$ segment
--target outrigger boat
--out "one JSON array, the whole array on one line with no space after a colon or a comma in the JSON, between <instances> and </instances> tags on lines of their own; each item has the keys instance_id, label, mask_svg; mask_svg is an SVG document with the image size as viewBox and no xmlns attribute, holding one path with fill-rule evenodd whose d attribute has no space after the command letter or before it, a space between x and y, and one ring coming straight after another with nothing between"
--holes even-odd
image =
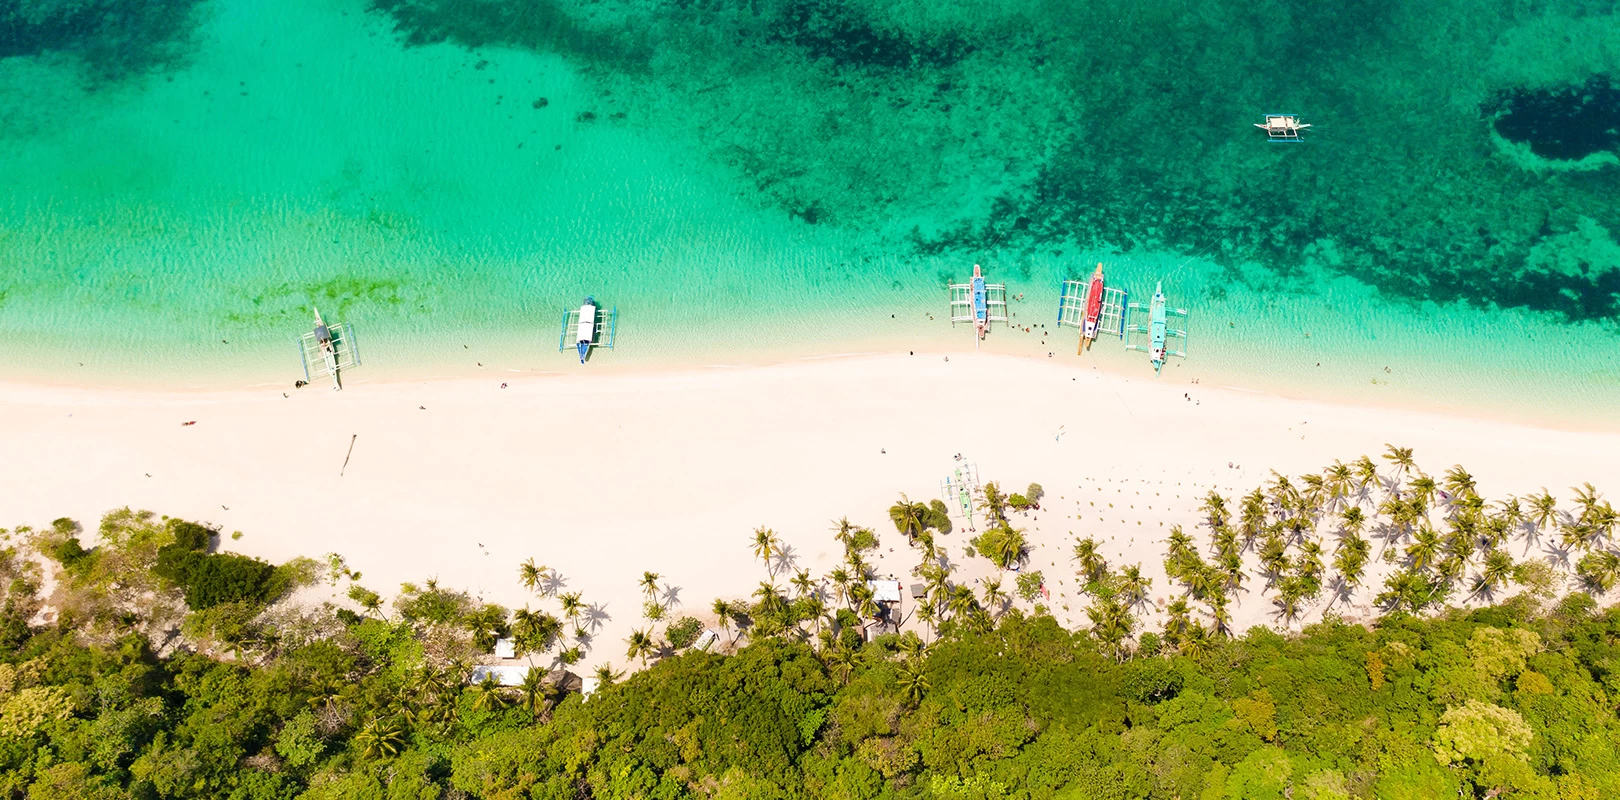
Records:
<instances>
[{"instance_id":1,"label":"outrigger boat","mask_svg":"<svg viewBox=\"0 0 1620 800\"><path fill-rule=\"evenodd\" d=\"M1100 333L1124 337L1124 312L1128 295L1123 289L1105 287L1103 265L1099 262L1089 282L1071 280L1062 282L1058 324L1079 328L1081 335L1077 352L1084 352Z\"/></svg>"},{"instance_id":2,"label":"outrigger boat","mask_svg":"<svg viewBox=\"0 0 1620 800\"><path fill-rule=\"evenodd\" d=\"M316 306L308 306L314 309L314 342L321 346L321 360L326 362L326 371L337 375L337 348L332 347L332 331L321 317L321 310Z\"/></svg>"},{"instance_id":3,"label":"outrigger boat","mask_svg":"<svg viewBox=\"0 0 1620 800\"><path fill-rule=\"evenodd\" d=\"M1130 332L1148 334L1148 345L1128 344L1127 349L1149 352L1151 361L1158 375L1168 356L1186 357L1185 349L1177 351L1167 349L1167 339L1174 337L1186 340L1188 332L1184 329L1168 329L1168 317L1187 318L1189 313L1186 309L1169 309L1160 282L1147 309L1149 321L1147 326L1137 325L1130 326ZM1140 303L1132 303L1130 309L1139 311L1143 309Z\"/></svg>"},{"instance_id":4,"label":"outrigger boat","mask_svg":"<svg viewBox=\"0 0 1620 800\"><path fill-rule=\"evenodd\" d=\"M1312 125L1300 123L1296 114L1268 113L1264 117L1265 121L1261 123L1255 123L1254 126L1267 132L1268 140L1274 142L1303 142L1302 133Z\"/></svg>"},{"instance_id":5,"label":"outrigger boat","mask_svg":"<svg viewBox=\"0 0 1620 800\"><path fill-rule=\"evenodd\" d=\"M596 315L597 307L593 296L587 296L579 311L579 321L577 326L576 347L581 365L586 362L587 356L595 338Z\"/></svg>"},{"instance_id":6,"label":"outrigger boat","mask_svg":"<svg viewBox=\"0 0 1620 800\"><path fill-rule=\"evenodd\" d=\"M613 348L616 337L616 309L602 309L592 296L588 296L577 310L570 309L563 312L562 329L559 341L559 352L572 345L578 355L581 364L585 364L593 347ZM571 329L573 338L569 339Z\"/></svg>"},{"instance_id":7,"label":"outrigger boat","mask_svg":"<svg viewBox=\"0 0 1620 800\"><path fill-rule=\"evenodd\" d=\"M978 338L982 340L985 334L988 321L988 313L986 284L981 272L980 266L976 264L971 282L974 321Z\"/></svg>"},{"instance_id":8,"label":"outrigger boat","mask_svg":"<svg viewBox=\"0 0 1620 800\"><path fill-rule=\"evenodd\" d=\"M307 382L327 374L334 382L333 390L341 390L340 371L360 365L354 330L348 323L327 324L317 308L313 308L314 326L312 332L300 336L300 348Z\"/></svg>"},{"instance_id":9,"label":"outrigger boat","mask_svg":"<svg viewBox=\"0 0 1620 800\"><path fill-rule=\"evenodd\" d=\"M1008 322L1005 284L988 284L983 276L980 265L975 264L971 282L967 284L953 284L949 285L951 322L972 322L976 331L976 343L982 340L993 322Z\"/></svg>"},{"instance_id":10,"label":"outrigger boat","mask_svg":"<svg viewBox=\"0 0 1620 800\"><path fill-rule=\"evenodd\" d=\"M1082 337L1088 349L1096 337L1101 316L1105 283L1104 278L1103 265L1099 263L1093 273L1087 293L1087 303L1083 322Z\"/></svg>"}]
</instances>

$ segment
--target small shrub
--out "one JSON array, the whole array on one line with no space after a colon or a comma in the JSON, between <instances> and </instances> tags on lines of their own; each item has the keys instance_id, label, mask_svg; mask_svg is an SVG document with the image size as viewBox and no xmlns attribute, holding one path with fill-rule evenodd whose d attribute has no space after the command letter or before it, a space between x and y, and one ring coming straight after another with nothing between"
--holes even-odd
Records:
<instances>
[{"instance_id":1,"label":"small shrub","mask_svg":"<svg viewBox=\"0 0 1620 800\"><path fill-rule=\"evenodd\" d=\"M691 617L681 617L670 624L666 630L666 638L672 647L678 650L689 648L700 635L702 627L700 621Z\"/></svg>"},{"instance_id":2,"label":"small shrub","mask_svg":"<svg viewBox=\"0 0 1620 800\"><path fill-rule=\"evenodd\" d=\"M856 528L853 532L849 549L859 552L876 549L879 545L879 540L875 532L868 528Z\"/></svg>"},{"instance_id":3,"label":"small shrub","mask_svg":"<svg viewBox=\"0 0 1620 800\"><path fill-rule=\"evenodd\" d=\"M653 601L646 601L643 605L643 614L646 619L653 622L661 621L665 616L665 608L661 605Z\"/></svg>"},{"instance_id":4,"label":"small shrub","mask_svg":"<svg viewBox=\"0 0 1620 800\"><path fill-rule=\"evenodd\" d=\"M1006 498L1009 505L1016 511L1025 511L1030 507L1031 503L1024 495L1015 493Z\"/></svg>"},{"instance_id":5,"label":"small shrub","mask_svg":"<svg viewBox=\"0 0 1620 800\"><path fill-rule=\"evenodd\" d=\"M1045 578L1040 571L1020 573L1016 580L1017 593L1019 597L1027 602L1033 602L1042 596L1040 590Z\"/></svg>"},{"instance_id":6,"label":"small shrub","mask_svg":"<svg viewBox=\"0 0 1620 800\"><path fill-rule=\"evenodd\" d=\"M192 551L203 551L207 549L212 541L215 532L197 523L172 518L167 521L166 526L174 539L174 545L179 548Z\"/></svg>"}]
</instances>

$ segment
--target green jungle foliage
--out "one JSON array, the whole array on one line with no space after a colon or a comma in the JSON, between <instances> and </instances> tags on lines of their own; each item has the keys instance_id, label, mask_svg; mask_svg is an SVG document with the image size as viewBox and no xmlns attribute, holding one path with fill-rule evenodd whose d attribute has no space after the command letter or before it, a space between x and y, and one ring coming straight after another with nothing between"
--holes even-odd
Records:
<instances>
[{"instance_id":1,"label":"green jungle foliage","mask_svg":"<svg viewBox=\"0 0 1620 800\"><path fill-rule=\"evenodd\" d=\"M1545 612L1528 598L1424 620L1396 610L1372 629L1330 621L1286 637L1262 628L1179 652L1149 634L1128 657L1039 613L1007 612L993 624L950 625L926 648L914 636L844 637L858 617L841 612L820 651L793 625L776 624L731 655L697 652L666 656L621 682L607 669L604 684L589 699L539 678L511 688L469 683L469 662L496 637L534 627L537 653L550 646L556 621L532 613L508 624L508 612L432 584L405 586L389 614L373 603L362 614L325 608L277 616L263 604L288 587L318 579L312 561L273 568L242 557L206 553L211 533L120 511L108 517L97 548L78 546L70 522L37 534L36 543L70 574L54 623L32 626L40 583L14 547L0 551L8 629L0 639L0 794L16 798L868 798L1600 798L1620 796L1620 613L1577 593ZM182 594L187 637L215 645L176 647L156 636L153 618ZM122 602L130 586L140 586L144 604Z\"/></svg>"}]
</instances>

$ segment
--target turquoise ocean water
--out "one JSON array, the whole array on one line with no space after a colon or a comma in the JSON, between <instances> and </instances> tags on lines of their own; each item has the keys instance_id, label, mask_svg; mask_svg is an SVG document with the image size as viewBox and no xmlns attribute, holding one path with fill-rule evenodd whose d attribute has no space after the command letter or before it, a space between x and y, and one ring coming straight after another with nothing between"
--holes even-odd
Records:
<instances>
[{"instance_id":1,"label":"turquoise ocean water","mask_svg":"<svg viewBox=\"0 0 1620 800\"><path fill-rule=\"evenodd\" d=\"M591 366L732 363L795 356L967 346L968 334L943 323L945 284L981 264L1014 293L1019 324L1053 324L1060 279L1086 275L1098 260L1141 297L1162 279L1174 303L1192 308L1190 358L1164 375L1328 397L1475 408L1552 421L1620 421L1620 18L1608 2L1384 2L965 2L417 0L19 0L0 8L0 368L7 376L107 383L205 385L290 381L299 374L292 338L307 327L310 304L359 326L369 376L579 368L555 349L561 311L589 293L621 311L620 348ZM990 349L1075 359L1072 335L993 335ZM1252 125L1267 111L1296 112L1313 125L1304 144L1271 144ZM1143 358L1103 344L1084 357L1109 370L1151 377Z\"/></svg>"}]
</instances>

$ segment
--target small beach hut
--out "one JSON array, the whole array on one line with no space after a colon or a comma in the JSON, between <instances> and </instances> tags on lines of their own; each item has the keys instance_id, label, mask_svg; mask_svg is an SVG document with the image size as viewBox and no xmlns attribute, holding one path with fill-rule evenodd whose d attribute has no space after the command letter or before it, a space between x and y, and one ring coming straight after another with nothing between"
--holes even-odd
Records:
<instances>
[{"instance_id":1,"label":"small beach hut","mask_svg":"<svg viewBox=\"0 0 1620 800\"><path fill-rule=\"evenodd\" d=\"M475 685L481 683L488 677L494 677L500 686L514 687L521 686L531 667L524 665L477 665L473 670L470 682Z\"/></svg>"},{"instance_id":2,"label":"small beach hut","mask_svg":"<svg viewBox=\"0 0 1620 800\"><path fill-rule=\"evenodd\" d=\"M699 651L707 651L719 638L719 634L712 629L705 629L692 646L692 649Z\"/></svg>"},{"instance_id":3,"label":"small beach hut","mask_svg":"<svg viewBox=\"0 0 1620 800\"><path fill-rule=\"evenodd\" d=\"M512 639L508 638L501 638L496 641L493 653L494 657L502 659L511 659L516 658L515 649L515 645Z\"/></svg>"},{"instance_id":4,"label":"small beach hut","mask_svg":"<svg viewBox=\"0 0 1620 800\"><path fill-rule=\"evenodd\" d=\"M872 590L874 601L884 604L898 604L901 600L901 586L899 580L881 580L876 579L868 581L868 586Z\"/></svg>"}]
</instances>

